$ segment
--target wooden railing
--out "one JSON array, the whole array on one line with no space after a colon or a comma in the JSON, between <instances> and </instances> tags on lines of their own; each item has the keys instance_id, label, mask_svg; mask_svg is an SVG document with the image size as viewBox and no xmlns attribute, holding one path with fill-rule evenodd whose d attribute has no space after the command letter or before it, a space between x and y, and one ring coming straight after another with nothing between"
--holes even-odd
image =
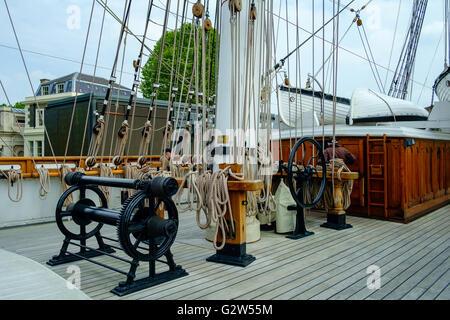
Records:
<instances>
[{"instance_id":1,"label":"wooden railing","mask_svg":"<svg viewBox=\"0 0 450 320\"><path fill-rule=\"evenodd\" d=\"M93 168L92 170L87 170L85 163L86 157L74 157L33 157L0 157L0 170L7 171L12 167L17 168L20 166L24 178L39 178L39 175L35 167L42 165L48 168L51 177L60 177L60 172L58 168L65 164L73 168L81 167L85 170L87 175L91 175L94 176L100 174L98 166ZM97 157L97 163L107 164L113 167L113 174L124 174L123 164L116 168L112 163L113 157ZM148 164L155 168L162 165L159 161L160 156L149 156L147 164ZM129 157L124 157L124 163L137 163L138 156L131 156Z\"/></svg>"}]
</instances>

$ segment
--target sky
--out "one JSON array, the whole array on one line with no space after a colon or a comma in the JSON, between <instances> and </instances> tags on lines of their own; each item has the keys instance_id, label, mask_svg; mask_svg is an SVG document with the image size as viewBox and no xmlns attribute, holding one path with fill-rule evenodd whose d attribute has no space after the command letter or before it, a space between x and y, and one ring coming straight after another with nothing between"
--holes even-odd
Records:
<instances>
[{"instance_id":1,"label":"sky","mask_svg":"<svg viewBox=\"0 0 450 320\"><path fill-rule=\"evenodd\" d=\"M6 0L8 5L35 91L41 79L54 79L80 70L90 17L93 0ZM397 64L409 24L413 0L356 0L350 7L357 9L369 2L368 6L360 12L382 83L389 87ZM443 0L429 0L414 69L411 101L422 106L429 106L432 96L432 86L436 78L444 70ZM276 47L275 59L283 57L297 45L297 29L300 42L309 37L313 27L312 21L314 16L314 30L318 29L324 20L322 5L325 4L325 21L332 17L333 0L273 0ZM340 42L339 54L337 94L350 99L355 88L364 87L379 91L366 56L358 31L354 25ZM3 0L0 3L0 77L12 104L33 95L17 46L5 5ZM314 43L310 41L299 50L300 65L296 64L295 54L285 65L292 85L304 87L308 73L317 73L323 62L322 32L320 32ZM109 79L119 36L120 26L107 12L100 50L97 75ZM93 74L104 8L95 3L82 73ZM125 86L132 87L133 70L132 61L137 58L140 46L137 40L129 36L126 47L123 72L121 72L122 54L119 60L118 80ZM150 30L146 44L151 48L161 36L166 0L155 0L151 18ZM148 0L133 0L129 28L137 35L143 35ZM341 38L356 15L347 9L340 17L339 29ZM124 0L108 0L108 4L117 16L123 17ZM325 58L331 50L332 30L331 25L325 29ZM210 0L210 15L214 18L216 0ZM171 11L177 11L178 0L171 0ZM170 15L169 28L175 27L175 15ZM0 90L0 104L7 102L4 93ZM325 86L327 93L331 90L331 81L326 81ZM343 6L351 0L341 0ZM299 11L295 10L298 2ZM395 32L398 15L398 26ZM323 79L320 72L318 78Z\"/></svg>"}]
</instances>

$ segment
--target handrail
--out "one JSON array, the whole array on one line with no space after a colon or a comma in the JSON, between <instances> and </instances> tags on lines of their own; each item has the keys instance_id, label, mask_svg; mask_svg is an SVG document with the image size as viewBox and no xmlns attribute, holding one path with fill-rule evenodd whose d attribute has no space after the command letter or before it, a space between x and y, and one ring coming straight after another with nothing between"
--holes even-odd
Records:
<instances>
[{"instance_id":1,"label":"handrail","mask_svg":"<svg viewBox=\"0 0 450 320\"><path fill-rule=\"evenodd\" d=\"M98 168L91 170L88 169L85 163L87 157L82 157L80 163L80 157L55 157L57 158L49 157L0 157L0 166L20 166L24 179L39 178L39 175L35 167L41 165L55 165L55 160L58 165L74 165L77 167L83 168L88 176L97 176L101 173ZM148 164L155 168L161 165L160 161L160 156L149 156ZM129 157L124 157L124 163L137 163L138 156L131 156ZM50 177L60 177L60 171L54 167L49 170ZM112 169L113 174L124 174L123 164L113 170ZM103 157L103 164L104 163L111 163L113 159L113 156ZM98 163L102 158L98 157Z\"/></svg>"}]
</instances>

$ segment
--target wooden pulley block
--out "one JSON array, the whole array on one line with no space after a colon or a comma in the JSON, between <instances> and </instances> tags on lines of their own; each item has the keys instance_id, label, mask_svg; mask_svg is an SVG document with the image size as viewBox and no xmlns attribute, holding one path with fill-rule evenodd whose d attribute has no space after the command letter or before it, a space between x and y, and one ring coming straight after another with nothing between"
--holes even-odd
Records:
<instances>
[{"instance_id":1,"label":"wooden pulley block","mask_svg":"<svg viewBox=\"0 0 450 320\"><path fill-rule=\"evenodd\" d=\"M124 138L127 132L127 128L126 126L122 126L119 130L118 132L118 136L122 139Z\"/></svg>"},{"instance_id":2,"label":"wooden pulley block","mask_svg":"<svg viewBox=\"0 0 450 320\"><path fill-rule=\"evenodd\" d=\"M145 156L141 156L137 159L139 160L137 161L140 166L143 167L147 162L147 157Z\"/></svg>"},{"instance_id":3,"label":"wooden pulley block","mask_svg":"<svg viewBox=\"0 0 450 320\"><path fill-rule=\"evenodd\" d=\"M123 157L119 156L117 156L113 158L113 162L116 167L119 167L123 162Z\"/></svg>"},{"instance_id":4,"label":"wooden pulley block","mask_svg":"<svg viewBox=\"0 0 450 320\"><path fill-rule=\"evenodd\" d=\"M212 23L210 19L208 18L204 20L204 28L206 32L209 32L212 28Z\"/></svg>"},{"instance_id":5,"label":"wooden pulley block","mask_svg":"<svg viewBox=\"0 0 450 320\"><path fill-rule=\"evenodd\" d=\"M289 78L286 77L284 80L285 87L286 86L290 87L288 86L290 86L290 82Z\"/></svg>"},{"instance_id":6,"label":"wooden pulley block","mask_svg":"<svg viewBox=\"0 0 450 320\"><path fill-rule=\"evenodd\" d=\"M199 2L195 3L192 9L193 14L196 18L200 18L199 19L203 17L204 10L204 6L200 3L202 2Z\"/></svg>"},{"instance_id":7,"label":"wooden pulley block","mask_svg":"<svg viewBox=\"0 0 450 320\"><path fill-rule=\"evenodd\" d=\"M357 20L357 25L358 27L362 26L363 23L361 19L359 17Z\"/></svg>"},{"instance_id":8,"label":"wooden pulley block","mask_svg":"<svg viewBox=\"0 0 450 320\"><path fill-rule=\"evenodd\" d=\"M255 21L257 18L257 11L256 6L252 6L250 10L250 20Z\"/></svg>"},{"instance_id":9,"label":"wooden pulley block","mask_svg":"<svg viewBox=\"0 0 450 320\"><path fill-rule=\"evenodd\" d=\"M133 60L133 65L134 69L138 69L139 65L138 67L138 64L136 60Z\"/></svg>"},{"instance_id":10,"label":"wooden pulley block","mask_svg":"<svg viewBox=\"0 0 450 320\"><path fill-rule=\"evenodd\" d=\"M90 168L94 167L96 163L96 158L94 157L88 157L85 162L86 166Z\"/></svg>"},{"instance_id":11,"label":"wooden pulley block","mask_svg":"<svg viewBox=\"0 0 450 320\"><path fill-rule=\"evenodd\" d=\"M98 123L94 126L93 131L93 132L95 135L99 135L99 134L101 131L102 127L100 123Z\"/></svg>"},{"instance_id":12,"label":"wooden pulley block","mask_svg":"<svg viewBox=\"0 0 450 320\"><path fill-rule=\"evenodd\" d=\"M240 12L242 9L242 0L229 0L229 9L232 10L233 13L238 12Z\"/></svg>"}]
</instances>

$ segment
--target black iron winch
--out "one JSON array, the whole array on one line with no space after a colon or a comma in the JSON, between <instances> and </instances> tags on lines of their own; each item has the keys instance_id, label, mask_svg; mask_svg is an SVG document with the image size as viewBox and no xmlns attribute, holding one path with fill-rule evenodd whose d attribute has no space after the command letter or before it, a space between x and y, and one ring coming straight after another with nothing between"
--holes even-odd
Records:
<instances>
[{"instance_id":1,"label":"black iron winch","mask_svg":"<svg viewBox=\"0 0 450 320\"><path fill-rule=\"evenodd\" d=\"M68 173L65 178L66 184L73 186L63 193L57 204L56 213L56 222L61 232L66 236L59 254L46 263L53 266L81 260L86 260L127 276L126 281L122 282L115 288L111 292L121 296L187 275L187 272L175 264L170 248L174 242L178 231L178 213L175 205L171 198L178 190L178 182L172 178L157 177L150 180L139 180L91 177L81 173ZM108 209L106 198L99 186L123 188L138 190L135 194L126 200L120 211ZM91 259L100 255L105 255L130 264L130 270L126 272ZM149 262L149 276L135 281L137 268L141 261ZM117 231L117 239L102 236L100 231L104 225L115 226ZM156 275L156 261L168 264L170 270ZM97 249L87 246L86 241L94 236L99 244ZM114 249L124 251L132 260L126 259L117 255L113 255ZM76 253L67 251L70 244L79 247L80 251ZM121 245L106 245L104 239ZM166 261L160 260L162 256L166 256ZM73 201L78 193L78 201Z\"/></svg>"}]
</instances>

